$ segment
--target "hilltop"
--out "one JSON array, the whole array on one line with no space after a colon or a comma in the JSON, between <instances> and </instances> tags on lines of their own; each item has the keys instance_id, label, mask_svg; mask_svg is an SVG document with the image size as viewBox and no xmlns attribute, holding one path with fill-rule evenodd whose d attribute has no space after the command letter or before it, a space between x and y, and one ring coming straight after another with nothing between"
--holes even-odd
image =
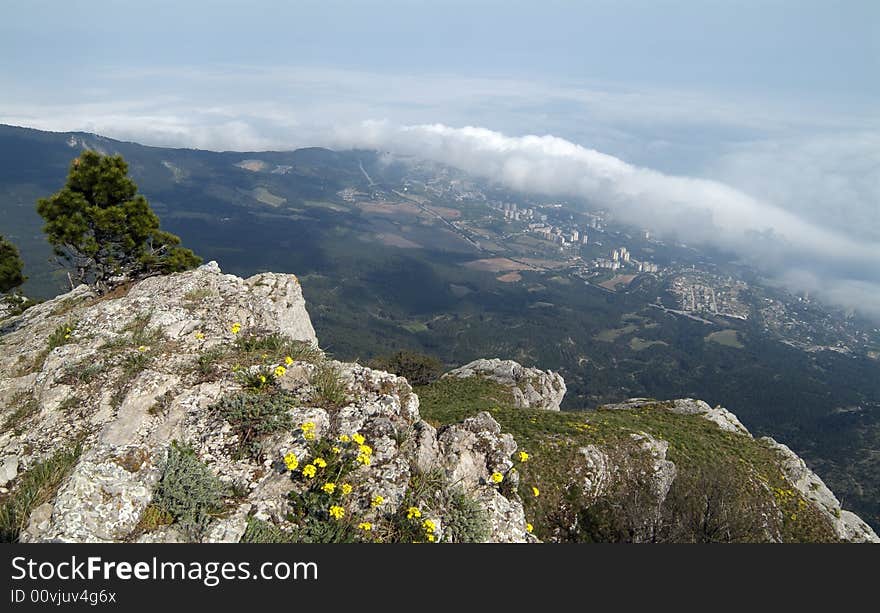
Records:
<instances>
[{"instance_id":1,"label":"hilltop","mask_svg":"<svg viewBox=\"0 0 880 613\"><path fill-rule=\"evenodd\" d=\"M668 401L637 399L579 413L556 411L566 386L558 374L499 360L480 360L417 389L397 375L333 359L320 349L297 276L266 272L245 279L224 273L213 262L193 271L147 279L100 297L84 286L0 320L0 504L2 540L96 542L324 542L357 541L434 542L638 541L878 541L872 530L854 514L842 509L836 497L796 454L772 439L754 439L731 412L690 398Z\"/></svg>"}]
</instances>

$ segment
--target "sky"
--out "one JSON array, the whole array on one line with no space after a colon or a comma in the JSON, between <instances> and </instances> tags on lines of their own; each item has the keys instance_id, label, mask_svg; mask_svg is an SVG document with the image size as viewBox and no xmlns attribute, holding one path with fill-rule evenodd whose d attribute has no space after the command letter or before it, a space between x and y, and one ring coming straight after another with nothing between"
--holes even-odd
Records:
<instances>
[{"instance_id":1,"label":"sky","mask_svg":"<svg viewBox=\"0 0 880 613\"><path fill-rule=\"evenodd\" d=\"M657 0L505 1L337 0L176 2L0 0L0 122L59 131L82 130L147 144L227 150L289 149L301 146L369 147L436 159L523 190L587 197L623 219L691 243L727 248L794 290L807 290L834 303L880 317L880 3L875 0Z\"/></svg>"}]
</instances>

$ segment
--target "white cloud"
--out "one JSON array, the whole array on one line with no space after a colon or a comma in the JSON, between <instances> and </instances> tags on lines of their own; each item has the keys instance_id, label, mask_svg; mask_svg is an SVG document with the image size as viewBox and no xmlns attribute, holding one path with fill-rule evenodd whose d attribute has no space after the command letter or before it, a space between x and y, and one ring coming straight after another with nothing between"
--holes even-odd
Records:
<instances>
[{"instance_id":1,"label":"white cloud","mask_svg":"<svg viewBox=\"0 0 880 613\"><path fill-rule=\"evenodd\" d=\"M43 90L0 81L0 88L12 93L0 100L0 122L58 131L81 130L152 145L247 151L319 145L375 147L436 159L520 189L585 197L612 209L619 218L678 236L687 243L706 243L732 250L795 287L803 287L841 303L879 312L880 166L880 124L876 108L829 103L726 97L697 92L628 88L620 85L467 78L444 75L408 75L303 67L226 66L208 70L186 68L95 72L87 85L53 83ZM447 127L480 124L493 129ZM503 134L532 134L536 136L510 137Z\"/></svg>"}]
</instances>

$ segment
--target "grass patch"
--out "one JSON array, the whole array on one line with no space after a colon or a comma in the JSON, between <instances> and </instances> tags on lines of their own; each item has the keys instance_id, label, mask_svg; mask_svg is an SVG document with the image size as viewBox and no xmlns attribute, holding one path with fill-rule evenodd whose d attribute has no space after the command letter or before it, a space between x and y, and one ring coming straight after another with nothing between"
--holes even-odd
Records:
<instances>
[{"instance_id":1,"label":"grass patch","mask_svg":"<svg viewBox=\"0 0 880 613\"><path fill-rule=\"evenodd\" d=\"M330 409L339 408L345 405L347 401L347 387L344 380L341 377L339 369L335 366L326 363L318 366L310 379L310 383L314 389L314 393L312 397L312 402L326 409Z\"/></svg>"},{"instance_id":2,"label":"grass patch","mask_svg":"<svg viewBox=\"0 0 880 613\"><path fill-rule=\"evenodd\" d=\"M31 512L37 507L52 499L63 481L70 473L81 454L82 448L79 443L71 448L61 449L49 458L37 464L19 476L12 491L0 508L0 542L13 543L19 540L21 532L26 526Z\"/></svg>"},{"instance_id":3,"label":"grass patch","mask_svg":"<svg viewBox=\"0 0 880 613\"><path fill-rule=\"evenodd\" d=\"M745 348L741 341L740 343L738 332L732 329L727 329L711 333L704 338L708 342L713 342L728 347L739 349Z\"/></svg>"},{"instance_id":4,"label":"grass patch","mask_svg":"<svg viewBox=\"0 0 880 613\"><path fill-rule=\"evenodd\" d=\"M777 538L786 542L835 541L832 527L816 507L807 503L784 477L777 453L759 440L723 431L707 419L668 412L661 401L637 410L603 410L587 412L558 412L513 408L503 386L477 378L461 379L445 378L416 390L421 400L420 411L424 419L439 427L458 422L481 411L488 411L517 441L520 449L529 452L529 462L516 464L520 477L519 493L537 535L544 540L596 540L597 535L615 535L609 539L625 540L629 523L645 518L648 513L634 507L632 494L641 486L638 477L641 452L630 434L644 432L670 443L666 457L677 465L678 475L669 494L656 538L660 540L687 541L759 541ZM615 465L632 467L633 478L605 501L613 516L603 516L607 525L596 527L597 516L587 517L585 505L593 503L583 499L578 476L584 461L578 449L594 444L610 456ZM706 515L698 508L709 492L715 492L719 507L726 505L750 521L738 521L734 513L725 512L709 531ZM595 531L584 533L585 519L593 519ZM568 529L572 523L582 526L573 532ZM765 520L761 512L770 509L769 520ZM534 496L531 487L538 487L540 496Z\"/></svg>"}]
</instances>

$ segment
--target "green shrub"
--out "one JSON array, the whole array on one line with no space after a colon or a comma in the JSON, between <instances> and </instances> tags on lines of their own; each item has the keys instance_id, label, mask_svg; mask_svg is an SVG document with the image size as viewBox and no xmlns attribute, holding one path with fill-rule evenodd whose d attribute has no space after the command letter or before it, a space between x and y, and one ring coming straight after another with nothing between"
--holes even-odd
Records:
<instances>
[{"instance_id":1,"label":"green shrub","mask_svg":"<svg viewBox=\"0 0 880 613\"><path fill-rule=\"evenodd\" d=\"M247 521L247 527L239 542L244 543L291 543L296 542L295 536L282 530L273 524L250 516Z\"/></svg>"},{"instance_id":2,"label":"green shrub","mask_svg":"<svg viewBox=\"0 0 880 613\"><path fill-rule=\"evenodd\" d=\"M226 396L211 407L232 425L239 437L240 450L256 457L261 451L260 444L261 439L268 435L279 431L291 429L294 425L289 410L294 401L293 395L285 391L277 390L261 394L242 392Z\"/></svg>"},{"instance_id":3,"label":"green shrub","mask_svg":"<svg viewBox=\"0 0 880 613\"><path fill-rule=\"evenodd\" d=\"M192 447L173 441L170 447L160 479L155 490L153 502L158 508L171 516L193 537L199 537L213 517L218 516L224 509L224 497L227 489L198 458Z\"/></svg>"},{"instance_id":4,"label":"green shrub","mask_svg":"<svg viewBox=\"0 0 880 613\"><path fill-rule=\"evenodd\" d=\"M443 506L442 517L444 521L444 540L457 543L475 543L484 542L490 537L490 525L486 511L480 506L478 502L461 490L446 491L446 502Z\"/></svg>"},{"instance_id":5,"label":"green shrub","mask_svg":"<svg viewBox=\"0 0 880 613\"><path fill-rule=\"evenodd\" d=\"M429 355L403 350L388 356L382 356L375 358L368 363L368 367L389 372L405 378L413 385L426 385L438 379L443 371L443 363L435 357Z\"/></svg>"},{"instance_id":6,"label":"green shrub","mask_svg":"<svg viewBox=\"0 0 880 613\"><path fill-rule=\"evenodd\" d=\"M234 346L234 352L240 360L245 361L248 357L252 358L265 355L267 359L272 358L279 362L283 361L288 356L294 360L315 363L319 362L323 357L322 351L310 343L293 339L282 334L276 333L261 334L255 331L248 331L237 336Z\"/></svg>"},{"instance_id":7,"label":"green shrub","mask_svg":"<svg viewBox=\"0 0 880 613\"><path fill-rule=\"evenodd\" d=\"M12 543L18 541L21 532L26 526L31 512L37 507L52 499L63 481L70 473L83 451L79 443L71 447L64 447L49 458L35 465L18 477L12 492L0 508L0 542Z\"/></svg>"}]
</instances>

